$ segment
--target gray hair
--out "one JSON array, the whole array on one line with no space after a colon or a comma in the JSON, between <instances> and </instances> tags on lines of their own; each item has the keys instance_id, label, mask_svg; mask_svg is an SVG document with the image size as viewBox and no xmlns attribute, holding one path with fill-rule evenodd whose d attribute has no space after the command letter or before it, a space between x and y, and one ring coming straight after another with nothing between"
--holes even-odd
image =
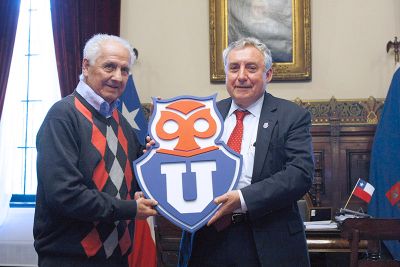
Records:
<instances>
[{"instance_id":1,"label":"gray hair","mask_svg":"<svg viewBox=\"0 0 400 267\"><path fill-rule=\"evenodd\" d=\"M257 49L262 53L264 57L264 61L265 71L268 71L272 66L272 56L271 52L267 46L259 40L257 38L249 37L245 37L247 38L242 38L234 42L230 43L228 47L223 51L223 60L225 69L226 71L227 67L228 61L227 63L229 53L234 49L239 48L243 48L248 45L253 46Z\"/></svg>"},{"instance_id":2,"label":"gray hair","mask_svg":"<svg viewBox=\"0 0 400 267\"><path fill-rule=\"evenodd\" d=\"M96 34L88 40L85 45L83 52L83 58L84 58L88 60L90 64L94 64L98 57L99 57L102 43L103 43L110 40L115 41L122 45L123 46L128 50L130 54L130 58L129 67L132 67L136 59L136 57L133 51L133 48L128 41L118 36L106 34ZM81 74L79 79L83 80L83 74Z\"/></svg>"}]
</instances>

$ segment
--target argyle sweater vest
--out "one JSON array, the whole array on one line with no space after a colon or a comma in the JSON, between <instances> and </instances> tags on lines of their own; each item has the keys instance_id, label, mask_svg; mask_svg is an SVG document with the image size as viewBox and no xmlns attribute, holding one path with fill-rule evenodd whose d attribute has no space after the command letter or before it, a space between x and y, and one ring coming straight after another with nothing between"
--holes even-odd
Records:
<instances>
[{"instance_id":1,"label":"argyle sweater vest","mask_svg":"<svg viewBox=\"0 0 400 267\"><path fill-rule=\"evenodd\" d=\"M134 193L139 190L138 185L133 175L132 163L141 153L142 148L137 140L132 128L119 111L115 110L110 118L106 118L90 106L79 94L75 93L64 98L52 107L46 117L38 133L37 139L38 157L38 185L34 226L35 248L40 258L53 255L58 255L110 260L126 257L131 251L134 229L134 218L136 214L136 204L134 200Z\"/></svg>"},{"instance_id":2,"label":"argyle sweater vest","mask_svg":"<svg viewBox=\"0 0 400 267\"><path fill-rule=\"evenodd\" d=\"M109 194L120 199L130 199L132 176L131 162L128 161L128 148L127 140L123 132L119 123L121 114L115 109L109 120L109 124L106 129L98 127L93 119L93 115L82 103L78 98L75 98L75 106L85 117L92 125L92 134L91 143L100 154L102 158L94 170L92 178L98 190ZM133 234L129 232L128 224L133 223L128 220L126 221L116 221L114 225L97 222L93 223L93 228L83 239L81 243L88 257L96 255L102 248L107 258L112 255L118 246L122 255L126 254L131 245Z\"/></svg>"}]
</instances>

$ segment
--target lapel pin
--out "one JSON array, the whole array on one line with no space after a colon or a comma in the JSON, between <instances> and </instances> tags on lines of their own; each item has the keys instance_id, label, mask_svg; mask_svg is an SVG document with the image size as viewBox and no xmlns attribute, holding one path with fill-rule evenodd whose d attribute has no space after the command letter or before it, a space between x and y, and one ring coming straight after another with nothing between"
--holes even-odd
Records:
<instances>
[{"instance_id":1,"label":"lapel pin","mask_svg":"<svg viewBox=\"0 0 400 267\"><path fill-rule=\"evenodd\" d=\"M270 123L266 122L263 124L263 128L265 129L268 128L269 124Z\"/></svg>"}]
</instances>

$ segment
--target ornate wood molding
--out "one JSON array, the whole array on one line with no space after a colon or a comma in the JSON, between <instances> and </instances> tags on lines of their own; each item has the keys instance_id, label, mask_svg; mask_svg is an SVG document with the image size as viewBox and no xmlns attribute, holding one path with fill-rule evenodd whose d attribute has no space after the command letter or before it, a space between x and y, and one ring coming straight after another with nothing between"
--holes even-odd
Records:
<instances>
[{"instance_id":1,"label":"ornate wood molding","mask_svg":"<svg viewBox=\"0 0 400 267\"><path fill-rule=\"evenodd\" d=\"M338 100L334 97L329 100L315 100L307 101L296 98L294 102L303 107L309 110L312 116L312 121L313 125L333 125L333 127L344 124L377 124L379 120L383 107L384 99L377 99L371 96L366 99L360 99Z\"/></svg>"}]
</instances>

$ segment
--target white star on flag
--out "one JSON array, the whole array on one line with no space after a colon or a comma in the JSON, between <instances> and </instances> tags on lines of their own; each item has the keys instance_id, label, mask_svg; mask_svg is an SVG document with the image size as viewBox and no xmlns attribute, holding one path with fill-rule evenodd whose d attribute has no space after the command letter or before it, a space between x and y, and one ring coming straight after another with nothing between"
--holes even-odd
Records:
<instances>
[{"instance_id":1,"label":"white star on flag","mask_svg":"<svg viewBox=\"0 0 400 267\"><path fill-rule=\"evenodd\" d=\"M134 111L129 112L127 108L126 107L125 103L122 103L122 112L123 116L127 119L130 124L132 128L139 130L141 130L140 128L135 121L135 118L139 110L138 108L133 110Z\"/></svg>"}]
</instances>

